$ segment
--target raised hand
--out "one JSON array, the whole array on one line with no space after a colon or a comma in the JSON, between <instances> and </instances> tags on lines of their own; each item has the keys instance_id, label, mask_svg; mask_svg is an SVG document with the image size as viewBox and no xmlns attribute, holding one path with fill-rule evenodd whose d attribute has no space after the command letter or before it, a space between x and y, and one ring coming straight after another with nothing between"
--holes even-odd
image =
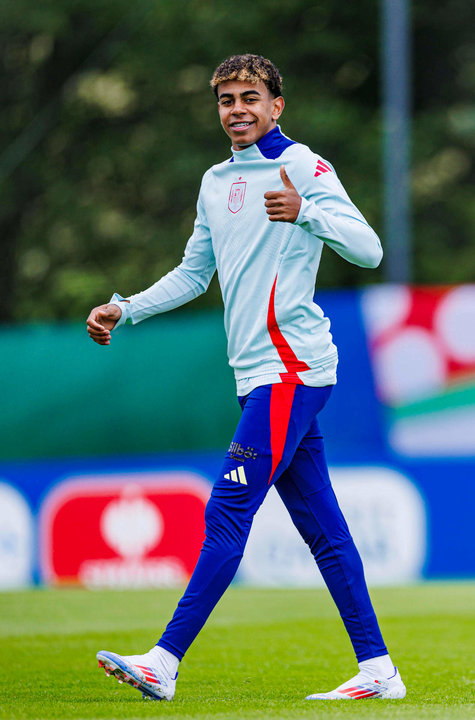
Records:
<instances>
[{"instance_id":1,"label":"raised hand","mask_svg":"<svg viewBox=\"0 0 475 720\"><path fill-rule=\"evenodd\" d=\"M266 192L264 196L266 209L270 221L295 222L299 213L301 204L301 197L287 175L284 165L280 165L280 174L284 187L282 190Z\"/></svg>"},{"instance_id":2,"label":"raised hand","mask_svg":"<svg viewBox=\"0 0 475 720\"><path fill-rule=\"evenodd\" d=\"M92 340L101 345L109 345L111 336L110 332L114 327L121 316L122 311L117 305L111 304L105 304L92 309L87 319L87 331Z\"/></svg>"}]
</instances>

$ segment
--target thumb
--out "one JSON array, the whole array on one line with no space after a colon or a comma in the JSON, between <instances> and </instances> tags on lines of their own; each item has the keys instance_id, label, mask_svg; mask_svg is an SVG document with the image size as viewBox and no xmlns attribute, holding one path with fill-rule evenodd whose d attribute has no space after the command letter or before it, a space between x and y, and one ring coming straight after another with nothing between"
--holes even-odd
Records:
<instances>
[{"instance_id":1,"label":"thumb","mask_svg":"<svg viewBox=\"0 0 475 720\"><path fill-rule=\"evenodd\" d=\"M280 175L285 188L290 189L295 189L286 172L285 167L286 166L282 165L280 167Z\"/></svg>"}]
</instances>

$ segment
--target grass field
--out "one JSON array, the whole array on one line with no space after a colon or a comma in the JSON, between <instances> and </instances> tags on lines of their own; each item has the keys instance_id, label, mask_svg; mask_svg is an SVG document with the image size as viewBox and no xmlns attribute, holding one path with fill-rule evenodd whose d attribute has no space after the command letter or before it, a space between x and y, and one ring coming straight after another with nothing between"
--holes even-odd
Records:
<instances>
[{"instance_id":1,"label":"grass field","mask_svg":"<svg viewBox=\"0 0 475 720\"><path fill-rule=\"evenodd\" d=\"M309 718L445 718L475 719L474 655L475 643L475 584L429 584L411 587L374 590L372 594L387 643L409 689L404 701L304 701L305 694L329 690L352 675L356 668L349 642L326 590L266 590L234 588L228 591L181 665L176 698L172 703L143 701L140 693L99 672L94 654L101 648L129 654L148 650L173 611L180 593L169 590L155 591L89 592L81 590L37 590L0 594L0 718L18 719L49 718L170 718L222 719Z\"/></svg>"}]
</instances>

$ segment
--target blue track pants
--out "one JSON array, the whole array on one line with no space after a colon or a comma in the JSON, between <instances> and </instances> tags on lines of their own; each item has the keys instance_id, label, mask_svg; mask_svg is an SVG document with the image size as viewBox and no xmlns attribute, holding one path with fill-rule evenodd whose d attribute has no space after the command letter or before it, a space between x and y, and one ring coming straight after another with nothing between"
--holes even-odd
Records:
<instances>
[{"instance_id":1,"label":"blue track pants","mask_svg":"<svg viewBox=\"0 0 475 720\"><path fill-rule=\"evenodd\" d=\"M317 415L328 399L332 387L321 388L283 383L258 387L240 401L243 412L218 479L214 486L205 511L206 537L196 566L187 588L158 644L181 659L203 626L214 607L234 577L242 557L254 516L271 486L275 486L301 536L309 547L341 615L359 662L387 653L367 589L361 560L337 501L330 482Z\"/></svg>"}]
</instances>

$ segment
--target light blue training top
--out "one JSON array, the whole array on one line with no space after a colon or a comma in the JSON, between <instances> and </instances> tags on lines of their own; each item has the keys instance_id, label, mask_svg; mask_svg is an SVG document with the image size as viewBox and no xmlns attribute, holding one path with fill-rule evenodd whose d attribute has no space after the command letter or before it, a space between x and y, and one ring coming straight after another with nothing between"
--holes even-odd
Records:
<instances>
[{"instance_id":1,"label":"light blue training top","mask_svg":"<svg viewBox=\"0 0 475 720\"><path fill-rule=\"evenodd\" d=\"M379 239L349 198L331 165L305 146L288 139L277 126L255 144L234 152L231 159L210 168L203 177L198 200L194 231L187 244L181 264L146 290L124 300L116 293L111 300L123 310L116 328L125 323L134 323L182 305L205 292L216 269L224 303L224 319L228 342L228 358L236 377L238 395L245 395L258 386L271 383L292 382L313 386L325 386L336 382L337 351L330 332L330 323L314 300L315 282L324 242L349 262L365 267L376 267L381 261L382 251ZM303 200L295 223L269 221L264 202L264 192L282 189L280 169L281 164Z\"/></svg>"}]
</instances>

